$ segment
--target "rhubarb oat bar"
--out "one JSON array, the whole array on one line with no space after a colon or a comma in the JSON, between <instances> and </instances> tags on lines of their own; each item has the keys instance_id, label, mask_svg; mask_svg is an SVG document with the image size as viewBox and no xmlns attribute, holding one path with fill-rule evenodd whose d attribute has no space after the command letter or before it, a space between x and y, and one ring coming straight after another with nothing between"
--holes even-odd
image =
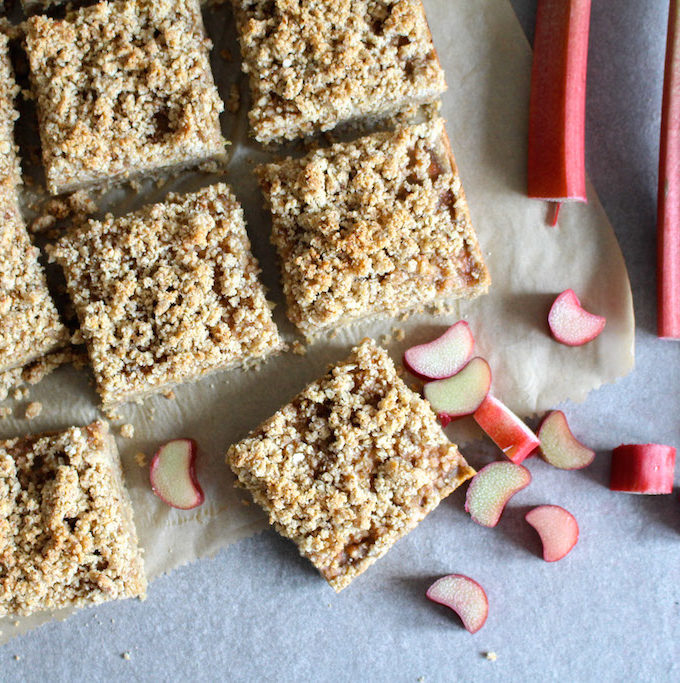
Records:
<instances>
[{"instance_id":1,"label":"rhubarb oat bar","mask_svg":"<svg viewBox=\"0 0 680 683\"><path fill-rule=\"evenodd\" d=\"M296 2L292 0L232 0L239 34L244 72L249 74L252 102L249 118L255 138L262 143L290 139L333 128L340 123L364 117L383 118L414 105L432 102L446 89L444 74L437 57L421 0L348 0Z\"/></svg>"},{"instance_id":2,"label":"rhubarb oat bar","mask_svg":"<svg viewBox=\"0 0 680 683\"><path fill-rule=\"evenodd\" d=\"M208 56L210 43L205 34L198 0L120 0L69 11L63 20L36 15L28 20L26 40L32 83L37 102L40 133L48 190L55 194L142 174L152 174L162 169L187 167L224 155L224 142L220 130L219 116L223 106L214 83Z\"/></svg>"},{"instance_id":3,"label":"rhubarb oat bar","mask_svg":"<svg viewBox=\"0 0 680 683\"><path fill-rule=\"evenodd\" d=\"M50 251L51 257L62 265L104 407L110 408L221 369L252 363L283 347L259 278L259 268L250 250L242 209L227 185L217 184L188 195L170 194L165 201L119 218L108 217L102 221L90 220L74 233L65 236Z\"/></svg>"},{"instance_id":4,"label":"rhubarb oat bar","mask_svg":"<svg viewBox=\"0 0 680 683\"><path fill-rule=\"evenodd\" d=\"M17 89L13 77L8 56L8 39L0 32L0 373L18 368L68 344L69 334L60 319L47 287L44 273L38 261L39 250L32 245L19 209L18 186L20 182L20 168L13 135L14 123L18 115L13 104Z\"/></svg>"},{"instance_id":5,"label":"rhubarb oat bar","mask_svg":"<svg viewBox=\"0 0 680 683\"><path fill-rule=\"evenodd\" d=\"M289 319L310 338L329 327L370 316L411 310L447 298L472 298L487 291L490 281L471 222L465 196L441 118L429 122L319 149L298 160L290 158L255 169L273 218L272 240L279 254Z\"/></svg>"},{"instance_id":6,"label":"rhubarb oat bar","mask_svg":"<svg viewBox=\"0 0 680 683\"><path fill-rule=\"evenodd\" d=\"M95 422L85 427L72 427L62 432L16 438L0 442L0 616L26 614L42 610L101 603L105 601L145 595L146 581L129 499L124 483L115 442L105 423Z\"/></svg>"},{"instance_id":7,"label":"rhubarb oat bar","mask_svg":"<svg viewBox=\"0 0 680 683\"><path fill-rule=\"evenodd\" d=\"M394 543L417 525L439 502L474 474L455 446L448 441L429 405L400 379L388 354L370 340L364 340L346 360L334 366L326 375L308 387L242 441L228 449L227 460L241 484L268 514L270 521L281 534L295 542L302 555L308 558L337 592L343 588L389 550Z\"/></svg>"}]
</instances>

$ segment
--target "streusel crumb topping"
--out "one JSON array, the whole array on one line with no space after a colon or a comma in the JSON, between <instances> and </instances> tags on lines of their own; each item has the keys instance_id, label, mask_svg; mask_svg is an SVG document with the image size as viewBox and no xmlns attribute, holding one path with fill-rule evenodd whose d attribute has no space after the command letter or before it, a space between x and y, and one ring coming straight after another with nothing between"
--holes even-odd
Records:
<instances>
[{"instance_id":1,"label":"streusel crumb topping","mask_svg":"<svg viewBox=\"0 0 680 683\"><path fill-rule=\"evenodd\" d=\"M259 268L251 252L241 207L226 184L217 184L188 195L170 194L163 203L149 206L123 217L88 222L80 230L61 239L49 254L63 266L102 400L107 408L229 366L244 364L282 349L282 343L271 315L271 309L258 278Z\"/></svg>"},{"instance_id":2,"label":"streusel crumb topping","mask_svg":"<svg viewBox=\"0 0 680 683\"><path fill-rule=\"evenodd\" d=\"M245 439L230 448L226 457L240 482L269 515L270 521L281 534L291 539L337 591L345 587L429 513L445 497L475 473L445 436L428 404L403 383L386 351L366 339L348 358L331 369L327 375L313 383Z\"/></svg>"},{"instance_id":3,"label":"streusel crumb topping","mask_svg":"<svg viewBox=\"0 0 680 683\"><path fill-rule=\"evenodd\" d=\"M295 0L233 0L241 47L244 72L249 73L253 104L248 116L256 138L261 142L294 138L334 127L339 123L363 116L386 116L409 105L433 101L446 89L444 76L435 51L421 0L344 0L299 2Z\"/></svg>"},{"instance_id":4,"label":"streusel crumb topping","mask_svg":"<svg viewBox=\"0 0 680 683\"><path fill-rule=\"evenodd\" d=\"M378 313L393 314L445 298L471 298L487 291L490 281L470 219L468 207L441 118L429 122L317 150L300 159L290 159L257 167L256 173L273 216L272 240L279 254L289 319L308 335L314 335L324 328Z\"/></svg>"},{"instance_id":5,"label":"streusel crumb topping","mask_svg":"<svg viewBox=\"0 0 680 683\"><path fill-rule=\"evenodd\" d=\"M219 113L224 109L213 80L208 57L210 43L205 34L199 3L195 0L119 0L68 12L64 20L38 16L28 19L26 41L34 90L37 98L41 139L49 191L54 194L166 167L194 164L224 153L224 142L220 131Z\"/></svg>"},{"instance_id":6,"label":"streusel crumb topping","mask_svg":"<svg viewBox=\"0 0 680 683\"><path fill-rule=\"evenodd\" d=\"M145 595L146 582L129 500L123 481L115 444L104 423L97 422L85 427L73 427L61 433L26 437L0 442L0 616L30 613L41 610L100 603L108 600Z\"/></svg>"}]
</instances>

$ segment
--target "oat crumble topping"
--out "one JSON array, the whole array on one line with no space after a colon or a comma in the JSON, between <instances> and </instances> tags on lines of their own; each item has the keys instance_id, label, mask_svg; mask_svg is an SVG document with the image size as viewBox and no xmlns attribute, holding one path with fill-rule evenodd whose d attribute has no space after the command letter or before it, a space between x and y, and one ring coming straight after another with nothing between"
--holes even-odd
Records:
<instances>
[{"instance_id":1,"label":"oat crumble topping","mask_svg":"<svg viewBox=\"0 0 680 683\"><path fill-rule=\"evenodd\" d=\"M108 217L102 221L91 220L79 230L62 238L48 253L62 265L92 365L99 393L107 410L155 392L167 392L175 384L200 377L212 371L238 366L281 350L282 344L259 278L259 268L250 250L242 209L227 185L216 184L189 195L170 194L163 202L119 218Z\"/></svg>"},{"instance_id":2,"label":"oat crumble topping","mask_svg":"<svg viewBox=\"0 0 680 683\"><path fill-rule=\"evenodd\" d=\"M240 483L269 515L270 521L283 536L290 538L337 591L345 587L428 514L445 497L475 473L447 439L429 405L399 379L388 353L367 339L348 357L311 385L227 453L227 459Z\"/></svg>"},{"instance_id":3,"label":"oat crumble topping","mask_svg":"<svg viewBox=\"0 0 680 683\"><path fill-rule=\"evenodd\" d=\"M233 0L243 62L243 71L249 75L253 103L248 117L256 139L264 143L284 139L291 139L334 128L339 123L366 116L385 117L410 105L432 102L446 89L444 75L435 51L421 0L312 0L302 3L295 0Z\"/></svg>"},{"instance_id":4,"label":"oat crumble topping","mask_svg":"<svg viewBox=\"0 0 680 683\"><path fill-rule=\"evenodd\" d=\"M41 610L100 603L108 600L145 595L146 582L129 500L123 482L117 451L105 423L97 422L85 427L74 427L59 433L24 437L0 442L0 616L31 613Z\"/></svg>"},{"instance_id":5,"label":"oat crumble topping","mask_svg":"<svg viewBox=\"0 0 680 683\"><path fill-rule=\"evenodd\" d=\"M43 405L41 402L32 402L27 405L25 412L25 418L29 420L33 419L37 417L42 413Z\"/></svg>"},{"instance_id":6,"label":"oat crumble topping","mask_svg":"<svg viewBox=\"0 0 680 683\"><path fill-rule=\"evenodd\" d=\"M69 11L63 20L36 15L28 20L26 42L30 63L32 84L37 101L41 142L49 192L55 194L170 167L184 168L224 154L224 141L220 132L219 115L223 107L213 80L208 57L210 43L205 34L199 3L195 0L120 0Z\"/></svg>"},{"instance_id":7,"label":"oat crumble topping","mask_svg":"<svg viewBox=\"0 0 680 683\"><path fill-rule=\"evenodd\" d=\"M289 159L256 167L256 173L272 214L272 241L278 250L289 318L309 337L326 328L375 314L394 314L445 298L472 298L487 291L490 281L471 222L465 196L441 118L422 124L316 150L300 159Z\"/></svg>"}]
</instances>

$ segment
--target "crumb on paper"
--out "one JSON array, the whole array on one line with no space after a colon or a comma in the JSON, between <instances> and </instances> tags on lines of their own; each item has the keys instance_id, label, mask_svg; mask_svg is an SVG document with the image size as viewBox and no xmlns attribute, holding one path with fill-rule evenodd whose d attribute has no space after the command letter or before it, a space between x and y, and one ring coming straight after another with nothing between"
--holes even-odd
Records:
<instances>
[{"instance_id":1,"label":"crumb on paper","mask_svg":"<svg viewBox=\"0 0 680 683\"><path fill-rule=\"evenodd\" d=\"M425 683L425 678L424 676L420 676L416 679L417 681L417 683Z\"/></svg>"},{"instance_id":2,"label":"crumb on paper","mask_svg":"<svg viewBox=\"0 0 680 683\"><path fill-rule=\"evenodd\" d=\"M134 426L129 423L124 423L120 428L120 434L123 438L128 439L132 439L134 436Z\"/></svg>"},{"instance_id":3,"label":"crumb on paper","mask_svg":"<svg viewBox=\"0 0 680 683\"><path fill-rule=\"evenodd\" d=\"M299 341L294 341L291 345L291 351L296 355L303 356L307 354L307 346Z\"/></svg>"},{"instance_id":4,"label":"crumb on paper","mask_svg":"<svg viewBox=\"0 0 680 683\"><path fill-rule=\"evenodd\" d=\"M13 622L13 626L15 627L19 627L20 626L20 622L17 620L18 621Z\"/></svg>"},{"instance_id":5,"label":"crumb on paper","mask_svg":"<svg viewBox=\"0 0 680 683\"><path fill-rule=\"evenodd\" d=\"M392 332L393 336L394 339L398 342L400 342L404 340L406 335L405 336L405 331L401 328L393 328Z\"/></svg>"},{"instance_id":6,"label":"crumb on paper","mask_svg":"<svg viewBox=\"0 0 680 683\"><path fill-rule=\"evenodd\" d=\"M28 395L28 389L23 387L19 387L14 389L12 393L12 398L17 401L20 401L26 399Z\"/></svg>"},{"instance_id":7,"label":"crumb on paper","mask_svg":"<svg viewBox=\"0 0 680 683\"><path fill-rule=\"evenodd\" d=\"M495 662L497 659L497 653L493 651L489 651L485 653L485 658L490 661Z\"/></svg>"},{"instance_id":8,"label":"crumb on paper","mask_svg":"<svg viewBox=\"0 0 680 683\"><path fill-rule=\"evenodd\" d=\"M8 406L0 406L0 419L4 419L10 417L12 414L12 409Z\"/></svg>"},{"instance_id":9,"label":"crumb on paper","mask_svg":"<svg viewBox=\"0 0 680 683\"><path fill-rule=\"evenodd\" d=\"M163 395L166 399L170 400L174 400L176 397L176 395L173 389L171 389L163 393Z\"/></svg>"},{"instance_id":10,"label":"crumb on paper","mask_svg":"<svg viewBox=\"0 0 680 683\"><path fill-rule=\"evenodd\" d=\"M122 654L122 658L127 661L130 661L131 657L131 655L129 651L127 651Z\"/></svg>"},{"instance_id":11,"label":"crumb on paper","mask_svg":"<svg viewBox=\"0 0 680 683\"><path fill-rule=\"evenodd\" d=\"M13 656L15 661L19 661L21 660L21 656L17 654Z\"/></svg>"},{"instance_id":12,"label":"crumb on paper","mask_svg":"<svg viewBox=\"0 0 680 683\"><path fill-rule=\"evenodd\" d=\"M147 458L146 454L140 451L135 454L135 460L138 466L142 468L146 466Z\"/></svg>"},{"instance_id":13,"label":"crumb on paper","mask_svg":"<svg viewBox=\"0 0 680 683\"><path fill-rule=\"evenodd\" d=\"M43 407L41 402L34 401L29 403L26 408L25 413L25 418L29 420L33 419L37 417L41 414Z\"/></svg>"},{"instance_id":14,"label":"crumb on paper","mask_svg":"<svg viewBox=\"0 0 680 683\"><path fill-rule=\"evenodd\" d=\"M225 106L226 110L231 113L237 113L240 108L240 94L239 89L237 83L232 83L230 87L229 94Z\"/></svg>"}]
</instances>

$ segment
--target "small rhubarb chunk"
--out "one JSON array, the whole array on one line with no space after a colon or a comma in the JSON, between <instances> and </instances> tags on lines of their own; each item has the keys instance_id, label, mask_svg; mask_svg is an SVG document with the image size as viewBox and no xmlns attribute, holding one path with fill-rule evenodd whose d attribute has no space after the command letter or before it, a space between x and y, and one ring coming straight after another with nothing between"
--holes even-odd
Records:
<instances>
[{"instance_id":1,"label":"small rhubarb chunk","mask_svg":"<svg viewBox=\"0 0 680 683\"><path fill-rule=\"evenodd\" d=\"M462 369L471 357L474 347L474 338L466 321L459 321L452 326L438 338L430 342L412 347L404 353L404 362L407 368L414 374L427 379L443 379L454 375Z\"/></svg>"},{"instance_id":2,"label":"small rhubarb chunk","mask_svg":"<svg viewBox=\"0 0 680 683\"><path fill-rule=\"evenodd\" d=\"M566 417L562 411L557 410L549 413L542 422L538 432L538 437L540 441L540 450L544 460L555 467L566 470L572 470L584 468L591 464L595 456L595 452L582 444L575 438L569 427Z\"/></svg>"},{"instance_id":3,"label":"small rhubarb chunk","mask_svg":"<svg viewBox=\"0 0 680 683\"><path fill-rule=\"evenodd\" d=\"M478 424L512 462L520 465L539 445L539 440L530 428L506 406L492 395L488 395L476 411L473 416Z\"/></svg>"},{"instance_id":4,"label":"small rhubarb chunk","mask_svg":"<svg viewBox=\"0 0 680 683\"><path fill-rule=\"evenodd\" d=\"M425 384L423 389L424 395L434 410L439 416L442 423L446 424L453 419L474 413L484 400L489 391L491 383L491 371L489 365L483 358L475 357L461 370L455 375L446 379L432 381Z\"/></svg>"},{"instance_id":5,"label":"small rhubarb chunk","mask_svg":"<svg viewBox=\"0 0 680 683\"><path fill-rule=\"evenodd\" d=\"M634 445L621 445L613 450L612 455L610 479L610 490L640 494L668 494L672 493L676 453L676 449L670 446L658 444L638 444Z\"/></svg>"},{"instance_id":6,"label":"small rhubarb chunk","mask_svg":"<svg viewBox=\"0 0 680 683\"><path fill-rule=\"evenodd\" d=\"M547 562L554 562L562 559L570 552L577 542L579 535L579 528L576 520L572 514L562 507L554 505L541 505L529 511L525 516L526 521L538 532L543 546L543 559Z\"/></svg>"},{"instance_id":7,"label":"small rhubarb chunk","mask_svg":"<svg viewBox=\"0 0 680 683\"><path fill-rule=\"evenodd\" d=\"M472 480L466 494L465 510L469 513L474 521L483 526L492 527L496 526L506 505L512 496L529 485L531 481L531 474L525 467L509 462L492 462L480 470Z\"/></svg>"},{"instance_id":8,"label":"small rhubarb chunk","mask_svg":"<svg viewBox=\"0 0 680 683\"><path fill-rule=\"evenodd\" d=\"M488 614L488 600L485 592L481 585L469 577L458 574L452 574L439 579L432 584L426 594L427 598L439 604L445 605L455 612L460 618L464 626L471 634L480 630L486 621Z\"/></svg>"},{"instance_id":9,"label":"small rhubarb chunk","mask_svg":"<svg viewBox=\"0 0 680 683\"><path fill-rule=\"evenodd\" d=\"M162 445L153 457L150 466L150 479L152 489L155 495L172 507L185 510L194 508L204 503L204 495L195 473L195 463L197 450L195 441L191 439L174 439Z\"/></svg>"},{"instance_id":10,"label":"small rhubarb chunk","mask_svg":"<svg viewBox=\"0 0 680 683\"><path fill-rule=\"evenodd\" d=\"M582 307L578 298L572 289L568 289L561 293L555 300L551 307L548 317L548 321L551 332L555 340L569 346L579 346L594 340L603 330L607 321L605 317L590 313Z\"/></svg>"}]
</instances>

